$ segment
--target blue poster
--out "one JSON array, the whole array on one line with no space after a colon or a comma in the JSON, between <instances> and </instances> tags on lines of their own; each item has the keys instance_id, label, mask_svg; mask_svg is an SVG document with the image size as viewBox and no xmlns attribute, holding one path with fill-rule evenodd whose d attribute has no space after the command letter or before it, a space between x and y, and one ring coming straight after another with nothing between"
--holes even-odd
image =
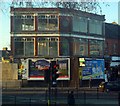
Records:
<instances>
[{"instance_id":1,"label":"blue poster","mask_svg":"<svg viewBox=\"0 0 120 106\"><path fill-rule=\"evenodd\" d=\"M85 67L83 67L82 73L82 77L83 81L85 79L91 79L89 78L96 79L104 79L105 78L104 71L104 59L94 59L96 60L90 59L86 59L85 62Z\"/></svg>"}]
</instances>

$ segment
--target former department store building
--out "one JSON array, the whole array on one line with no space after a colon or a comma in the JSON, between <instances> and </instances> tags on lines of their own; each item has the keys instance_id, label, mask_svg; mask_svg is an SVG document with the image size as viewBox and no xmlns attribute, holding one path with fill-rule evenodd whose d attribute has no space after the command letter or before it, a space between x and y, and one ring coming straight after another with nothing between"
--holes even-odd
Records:
<instances>
[{"instance_id":1,"label":"former department store building","mask_svg":"<svg viewBox=\"0 0 120 106\"><path fill-rule=\"evenodd\" d=\"M102 58L103 58L104 54L105 29L104 20L105 22L105 16L103 15L99 15L85 12L78 10L67 9L57 8L17 8L11 7L11 50L14 58L37 58L41 57L44 58L65 57L69 57L71 59L70 66L71 75L72 78L71 81L73 85L80 82L79 81L78 71L79 65L78 61L76 58L77 57ZM72 59L71 58L75 57L75 59Z\"/></svg>"}]
</instances>

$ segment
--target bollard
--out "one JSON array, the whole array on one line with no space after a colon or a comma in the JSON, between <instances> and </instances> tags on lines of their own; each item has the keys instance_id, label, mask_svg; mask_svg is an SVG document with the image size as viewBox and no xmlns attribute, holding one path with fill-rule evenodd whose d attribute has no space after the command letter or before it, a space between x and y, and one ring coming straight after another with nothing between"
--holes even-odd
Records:
<instances>
[{"instance_id":1,"label":"bollard","mask_svg":"<svg viewBox=\"0 0 120 106\"><path fill-rule=\"evenodd\" d=\"M97 86L97 99L99 99L99 95L98 88Z\"/></svg>"},{"instance_id":2,"label":"bollard","mask_svg":"<svg viewBox=\"0 0 120 106\"><path fill-rule=\"evenodd\" d=\"M84 104L86 104L86 93L84 89Z\"/></svg>"},{"instance_id":3,"label":"bollard","mask_svg":"<svg viewBox=\"0 0 120 106\"><path fill-rule=\"evenodd\" d=\"M120 91L118 94L118 102L119 106L120 106Z\"/></svg>"},{"instance_id":4,"label":"bollard","mask_svg":"<svg viewBox=\"0 0 120 106\"><path fill-rule=\"evenodd\" d=\"M15 99L15 106L16 106L16 95L14 99Z\"/></svg>"},{"instance_id":5,"label":"bollard","mask_svg":"<svg viewBox=\"0 0 120 106\"><path fill-rule=\"evenodd\" d=\"M29 106L31 106L31 99L30 97Z\"/></svg>"},{"instance_id":6,"label":"bollard","mask_svg":"<svg viewBox=\"0 0 120 106\"><path fill-rule=\"evenodd\" d=\"M90 77L89 80L89 88L92 88L92 77Z\"/></svg>"},{"instance_id":7,"label":"bollard","mask_svg":"<svg viewBox=\"0 0 120 106\"><path fill-rule=\"evenodd\" d=\"M45 99L47 102L47 90L45 90Z\"/></svg>"}]
</instances>

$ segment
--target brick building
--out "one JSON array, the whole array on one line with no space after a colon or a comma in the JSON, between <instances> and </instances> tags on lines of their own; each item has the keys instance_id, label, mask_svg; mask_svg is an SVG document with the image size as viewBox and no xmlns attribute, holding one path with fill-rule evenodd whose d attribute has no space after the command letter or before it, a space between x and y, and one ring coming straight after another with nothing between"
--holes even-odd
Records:
<instances>
[{"instance_id":1,"label":"brick building","mask_svg":"<svg viewBox=\"0 0 120 106\"><path fill-rule=\"evenodd\" d=\"M120 51L119 47L120 43L120 26L116 24L109 23L105 23L105 50L104 55L108 57L110 61L109 65L114 66L119 65L120 63Z\"/></svg>"},{"instance_id":2,"label":"brick building","mask_svg":"<svg viewBox=\"0 0 120 106\"><path fill-rule=\"evenodd\" d=\"M13 56L15 59L30 58L41 58L39 57L45 58L66 57L70 58L70 69L71 75L70 73L71 80L68 82L73 83L69 85L76 86L76 81L78 86L79 81L78 71L79 65L78 58L82 57L91 58L103 58L104 54L105 29L105 25L104 22L105 18L104 15L99 15L76 10L69 9L53 8L17 8L11 7L10 14L11 12L11 49Z\"/></svg>"}]
</instances>

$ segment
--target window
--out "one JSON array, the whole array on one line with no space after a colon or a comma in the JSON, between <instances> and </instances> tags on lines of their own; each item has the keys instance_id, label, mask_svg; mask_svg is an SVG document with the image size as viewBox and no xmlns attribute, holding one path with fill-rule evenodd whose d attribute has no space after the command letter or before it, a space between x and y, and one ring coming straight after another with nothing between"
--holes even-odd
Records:
<instances>
[{"instance_id":1,"label":"window","mask_svg":"<svg viewBox=\"0 0 120 106\"><path fill-rule=\"evenodd\" d=\"M80 41L80 55L83 56L88 56L88 40L86 39L79 39Z\"/></svg>"},{"instance_id":2,"label":"window","mask_svg":"<svg viewBox=\"0 0 120 106\"><path fill-rule=\"evenodd\" d=\"M85 39L79 38L81 39L76 38L75 40L74 38L74 47L72 48L74 48L73 52L74 50L74 55L87 56L88 54L88 43L87 39Z\"/></svg>"},{"instance_id":3,"label":"window","mask_svg":"<svg viewBox=\"0 0 120 106\"><path fill-rule=\"evenodd\" d=\"M73 31L80 32L85 32L86 34L87 30L87 18L82 17L78 17L77 16L73 17Z\"/></svg>"},{"instance_id":4,"label":"window","mask_svg":"<svg viewBox=\"0 0 120 106\"><path fill-rule=\"evenodd\" d=\"M69 48L70 50L69 45L69 39L65 38L61 38L60 43L60 55L63 56L69 56L70 55L69 52Z\"/></svg>"},{"instance_id":5,"label":"window","mask_svg":"<svg viewBox=\"0 0 120 106\"><path fill-rule=\"evenodd\" d=\"M24 40L27 40L23 43L25 43L25 48L24 46L25 52L25 56L33 56L34 54L34 38L30 38L32 39L28 38Z\"/></svg>"},{"instance_id":6,"label":"window","mask_svg":"<svg viewBox=\"0 0 120 106\"><path fill-rule=\"evenodd\" d=\"M90 40L90 55L93 56L98 56L103 55L104 48L103 47L103 42L105 41L94 40Z\"/></svg>"},{"instance_id":7,"label":"window","mask_svg":"<svg viewBox=\"0 0 120 106\"><path fill-rule=\"evenodd\" d=\"M15 46L14 48L15 50L14 49L15 53L15 56L24 56L24 41L15 41L14 46Z\"/></svg>"},{"instance_id":8,"label":"window","mask_svg":"<svg viewBox=\"0 0 120 106\"><path fill-rule=\"evenodd\" d=\"M34 38L15 38L14 40L15 44L14 42L15 48L14 47L15 50L15 56L34 56Z\"/></svg>"},{"instance_id":9,"label":"window","mask_svg":"<svg viewBox=\"0 0 120 106\"><path fill-rule=\"evenodd\" d=\"M113 47L112 54L116 55L118 50L117 48L117 44L115 43L114 42Z\"/></svg>"},{"instance_id":10,"label":"window","mask_svg":"<svg viewBox=\"0 0 120 106\"><path fill-rule=\"evenodd\" d=\"M22 23L23 21L22 26L22 30L25 31L25 30L28 31L34 30L34 16L28 15L29 16L25 15L22 17Z\"/></svg>"},{"instance_id":11,"label":"window","mask_svg":"<svg viewBox=\"0 0 120 106\"><path fill-rule=\"evenodd\" d=\"M42 31L47 30L58 30L58 16L57 15L49 14L39 14L38 17L38 30Z\"/></svg>"},{"instance_id":12,"label":"window","mask_svg":"<svg viewBox=\"0 0 120 106\"><path fill-rule=\"evenodd\" d=\"M82 18L81 16L80 21L80 32L87 32L87 18Z\"/></svg>"},{"instance_id":13,"label":"window","mask_svg":"<svg viewBox=\"0 0 120 106\"><path fill-rule=\"evenodd\" d=\"M41 37L43 38L38 38L38 55L43 56L58 56L58 38L49 38L45 37L47 38Z\"/></svg>"},{"instance_id":14,"label":"window","mask_svg":"<svg viewBox=\"0 0 120 106\"><path fill-rule=\"evenodd\" d=\"M90 19L92 20L89 20L89 33L100 34L101 36L102 32L102 21L94 20Z\"/></svg>"},{"instance_id":15,"label":"window","mask_svg":"<svg viewBox=\"0 0 120 106\"><path fill-rule=\"evenodd\" d=\"M30 14L17 14L19 15L15 15L14 18L14 30L15 32L24 31L30 31L34 30L34 16ZM18 23L19 23L19 24L18 25Z\"/></svg>"}]
</instances>

